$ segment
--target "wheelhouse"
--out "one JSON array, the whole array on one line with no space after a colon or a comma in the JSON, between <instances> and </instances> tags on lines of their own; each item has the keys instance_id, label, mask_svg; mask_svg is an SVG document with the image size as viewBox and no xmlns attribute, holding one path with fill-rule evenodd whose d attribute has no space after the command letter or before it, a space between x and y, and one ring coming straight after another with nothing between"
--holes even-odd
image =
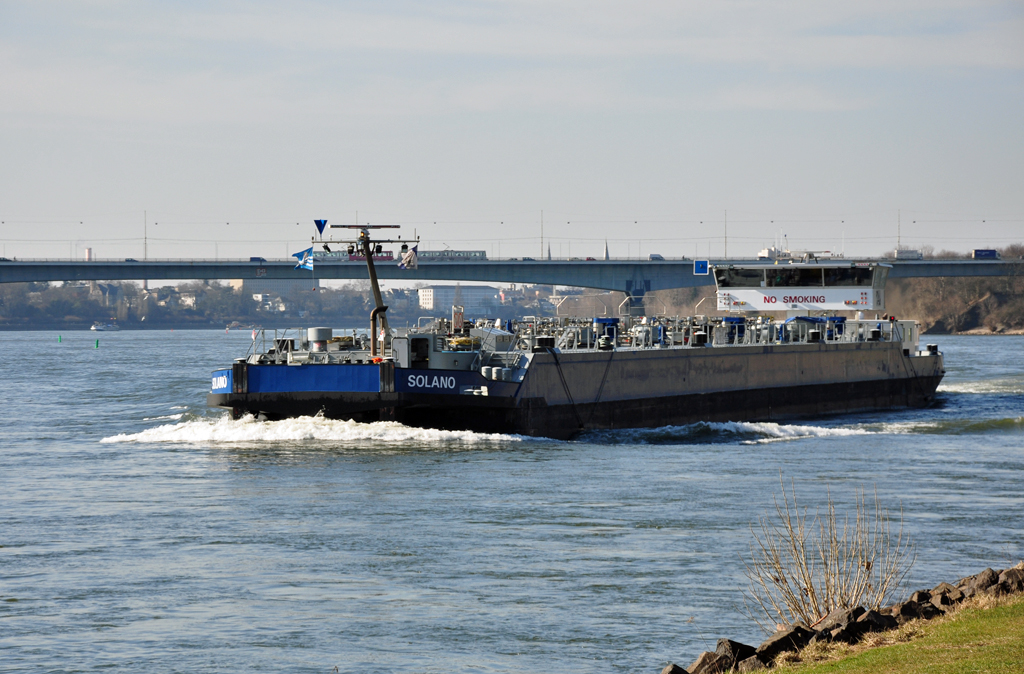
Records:
<instances>
[{"instance_id":1,"label":"wheelhouse","mask_svg":"<svg viewBox=\"0 0 1024 674\"><path fill-rule=\"evenodd\" d=\"M848 310L884 310L884 289L890 265L876 263L852 262L807 262L803 263L775 264L721 265L714 268L718 309L722 311L825 311Z\"/></svg>"}]
</instances>

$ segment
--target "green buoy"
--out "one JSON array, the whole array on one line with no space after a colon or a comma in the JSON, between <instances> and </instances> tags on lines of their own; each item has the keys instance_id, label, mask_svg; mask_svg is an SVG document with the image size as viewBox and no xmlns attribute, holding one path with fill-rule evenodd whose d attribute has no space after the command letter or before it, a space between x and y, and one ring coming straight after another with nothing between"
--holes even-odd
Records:
<instances>
[{"instance_id":1,"label":"green buoy","mask_svg":"<svg viewBox=\"0 0 1024 674\"><path fill-rule=\"evenodd\" d=\"M99 339L96 339L95 344L95 348L98 349L99 347Z\"/></svg>"},{"instance_id":2,"label":"green buoy","mask_svg":"<svg viewBox=\"0 0 1024 674\"><path fill-rule=\"evenodd\" d=\"M61 343L62 342L62 338L59 334L58 339L58 343Z\"/></svg>"}]
</instances>

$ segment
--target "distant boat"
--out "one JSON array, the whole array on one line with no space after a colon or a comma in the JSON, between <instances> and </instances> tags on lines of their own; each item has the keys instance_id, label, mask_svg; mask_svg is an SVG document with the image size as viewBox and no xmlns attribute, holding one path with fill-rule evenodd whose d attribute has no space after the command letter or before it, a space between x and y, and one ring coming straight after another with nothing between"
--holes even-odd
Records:
<instances>
[{"instance_id":1,"label":"distant boat","mask_svg":"<svg viewBox=\"0 0 1024 674\"><path fill-rule=\"evenodd\" d=\"M93 331L119 331L120 327L114 323L108 323L96 322L89 328Z\"/></svg>"}]
</instances>

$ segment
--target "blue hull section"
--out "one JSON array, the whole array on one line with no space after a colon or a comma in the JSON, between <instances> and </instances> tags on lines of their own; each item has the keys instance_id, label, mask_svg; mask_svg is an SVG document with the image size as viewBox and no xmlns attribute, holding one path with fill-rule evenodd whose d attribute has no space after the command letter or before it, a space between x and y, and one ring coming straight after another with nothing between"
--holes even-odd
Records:
<instances>
[{"instance_id":1,"label":"blue hull section","mask_svg":"<svg viewBox=\"0 0 1024 674\"><path fill-rule=\"evenodd\" d=\"M235 386L236 378L232 368L212 372L211 394L251 393L295 393L328 392L373 393L388 392L387 376L382 376L380 365L337 365L317 364L297 366L273 365L247 365L245 369L245 384L239 387ZM394 369L393 391L400 393L419 393L459 395L465 387L495 386L495 382L484 379L478 372L433 370ZM509 385L505 384L497 387L507 389Z\"/></svg>"},{"instance_id":2,"label":"blue hull section","mask_svg":"<svg viewBox=\"0 0 1024 674\"><path fill-rule=\"evenodd\" d=\"M394 390L399 393L411 393L444 394L458 395L464 387L479 387L483 385L494 384L483 378L477 371L396 369L394 379Z\"/></svg>"},{"instance_id":3,"label":"blue hull section","mask_svg":"<svg viewBox=\"0 0 1024 674\"><path fill-rule=\"evenodd\" d=\"M381 390L380 366L376 365L301 365L297 366L275 365L249 365L248 370L248 393L322 392L340 392L375 393Z\"/></svg>"},{"instance_id":4,"label":"blue hull section","mask_svg":"<svg viewBox=\"0 0 1024 674\"><path fill-rule=\"evenodd\" d=\"M295 366L273 365L246 365L244 391L236 390L236 378L232 369L217 370L212 373L211 394L252 393L344 392L365 393L376 393L381 391L380 367L376 365L307 365Z\"/></svg>"},{"instance_id":5,"label":"blue hull section","mask_svg":"<svg viewBox=\"0 0 1024 674\"><path fill-rule=\"evenodd\" d=\"M211 389L211 394L229 394L233 392L233 377L231 369L223 369L212 372Z\"/></svg>"}]
</instances>

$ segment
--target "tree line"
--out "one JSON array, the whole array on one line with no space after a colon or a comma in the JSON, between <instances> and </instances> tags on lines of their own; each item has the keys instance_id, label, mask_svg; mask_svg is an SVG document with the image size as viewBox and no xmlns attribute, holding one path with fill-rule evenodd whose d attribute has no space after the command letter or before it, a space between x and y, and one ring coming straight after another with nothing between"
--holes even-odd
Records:
<instances>
[{"instance_id":1,"label":"tree line","mask_svg":"<svg viewBox=\"0 0 1024 674\"><path fill-rule=\"evenodd\" d=\"M368 291L355 284L340 288L323 288L316 292L298 292L281 298L286 311L268 311L254 299L251 292L238 290L224 283L196 281L182 284L173 288L163 287L145 290L133 282L102 283L86 282L0 284L0 327L44 327L116 322L124 327L141 327L163 325L191 325L205 327L233 322L257 324L314 317L340 321L364 321L372 301Z\"/></svg>"}]
</instances>

